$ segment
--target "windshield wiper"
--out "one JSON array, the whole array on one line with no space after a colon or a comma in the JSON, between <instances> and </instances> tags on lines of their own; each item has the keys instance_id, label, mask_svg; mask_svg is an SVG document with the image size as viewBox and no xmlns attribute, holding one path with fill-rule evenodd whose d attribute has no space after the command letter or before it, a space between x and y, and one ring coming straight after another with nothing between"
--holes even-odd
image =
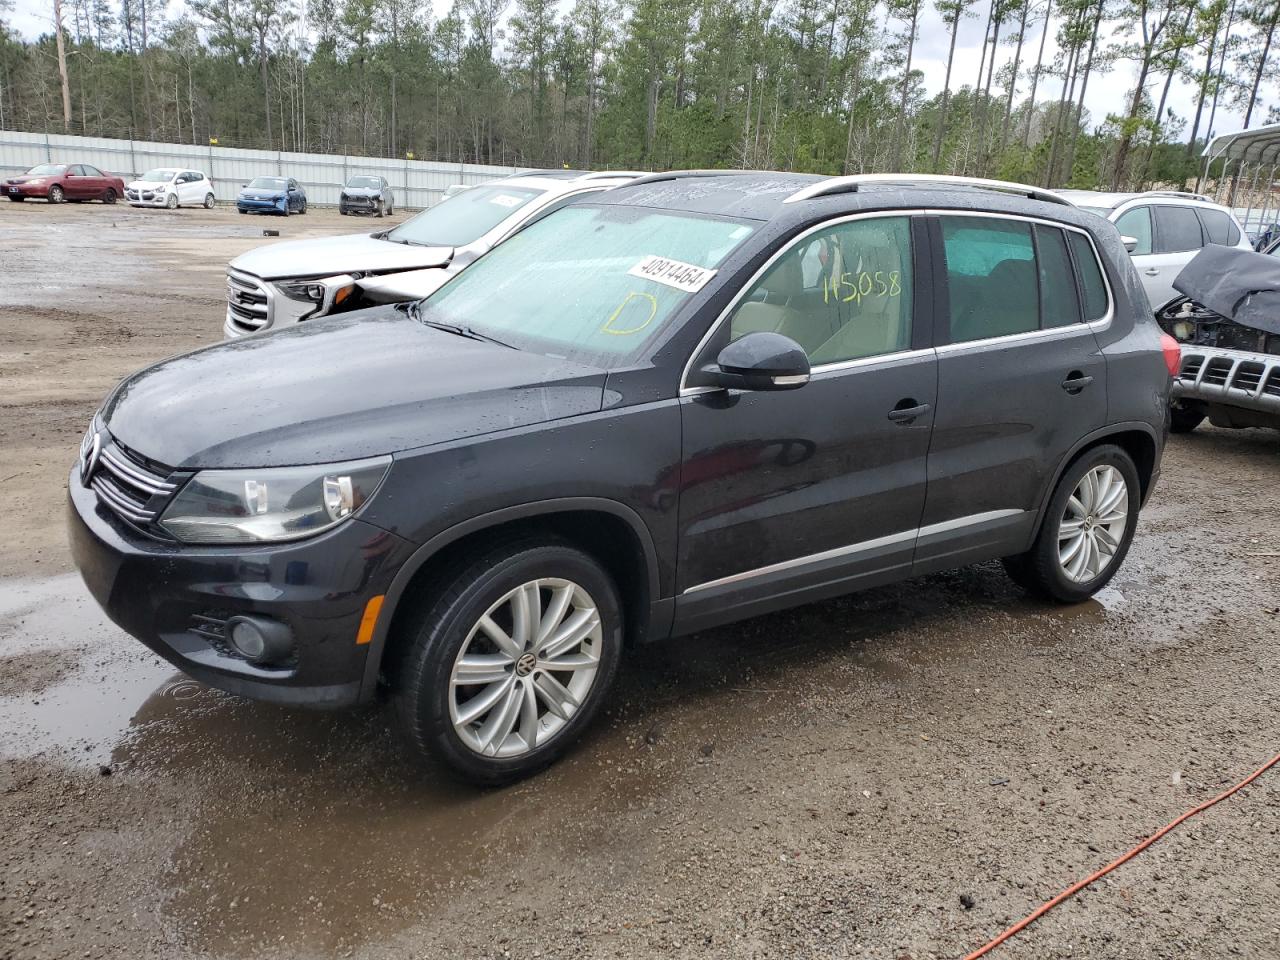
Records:
<instances>
[{"instance_id":1,"label":"windshield wiper","mask_svg":"<svg viewBox=\"0 0 1280 960\"><path fill-rule=\"evenodd\" d=\"M406 310L412 318L430 327L460 336L479 341L487 342L511 349L520 349L511 344L492 336L465 325L447 323L443 321L424 317L419 308L419 303L415 301L407 305Z\"/></svg>"}]
</instances>

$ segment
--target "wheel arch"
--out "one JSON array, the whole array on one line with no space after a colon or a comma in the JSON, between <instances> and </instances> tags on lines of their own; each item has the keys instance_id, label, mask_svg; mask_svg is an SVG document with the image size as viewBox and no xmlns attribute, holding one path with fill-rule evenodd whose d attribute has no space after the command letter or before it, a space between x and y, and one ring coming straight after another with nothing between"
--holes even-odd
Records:
<instances>
[{"instance_id":1,"label":"wheel arch","mask_svg":"<svg viewBox=\"0 0 1280 960\"><path fill-rule=\"evenodd\" d=\"M607 569L619 588L626 618L628 644L652 636L670 627L652 612L661 595L656 548L651 534L641 517L627 505L606 498L574 497L518 505L487 513L451 527L424 542L401 568L388 589L367 656L359 699L373 698L384 661L394 650L397 623L418 612L418 600L430 595L419 588L428 584L439 570L448 568L456 559L497 542L541 535L566 541L591 555Z\"/></svg>"},{"instance_id":2,"label":"wheel arch","mask_svg":"<svg viewBox=\"0 0 1280 960\"><path fill-rule=\"evenodd\" d=\"M1141 488L1139 501L1144 505L1158 476L1158 463L1161 450L1160 434L1151 424L1139 421L1109 424L1085 436L1062 459L1042 495L1033 532L1038 531L1052 495L1064 473L1082 456L1092 449L1104 444L1114 444L1125 450L1134 461L1138 471Z\"/></svg>"}]
</instances>

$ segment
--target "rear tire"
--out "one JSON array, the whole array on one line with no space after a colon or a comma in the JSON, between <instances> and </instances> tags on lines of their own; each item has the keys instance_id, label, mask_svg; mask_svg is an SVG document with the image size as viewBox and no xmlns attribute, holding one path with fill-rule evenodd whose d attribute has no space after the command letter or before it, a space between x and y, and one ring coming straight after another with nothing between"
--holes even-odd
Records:
<instances>
[{"instance_id":1,"label":"rear tire","mask_svg":"<svg viewBox=\"0 0 1280 960\"><path fill-rule=\"evenodd\" d=\"M1192 432L1206 417L1204 412L1178 406L1172 406L1170 412L1170 433L1183 434Z\"/></svg>"},{"instance_id":2,"label":"rear tire","mask_svg":"<svg viewBox=\"0 0 1280 960\"><path fill-rule=\"evenodd\" d=\"M501 546L473 556L457 575L400 627L401 652L390 671L401 725L408 740L419 753L441 760L455 776L476 784L491 786L512 782L538 772L566 753L604 705L617 672L623 637L621 605L613 580L594 559L565 543L529 541ZM477 673L474 685L458 681L467 668ZM556 662L569 669L555 671Z\"/></svg>"},{"instance_id":3,"label":"rear tire","mask_svg":"<svg viewBox=\"0 0 1280 960\"><path fill-rule=\"evenodd\" d=\"M1122 448L1108 444L1089 449L1067 468L1051 496L1033 546L1026 553L1004 558L1003 563L1012 580L1029 591L1067 604L1086 600L1108 583L1122 564L1133 538L1140 504L1140 482L1134 461Z\"/></svg>"},{"instance_id":4,"label":"rear tire","mask_svg":"<svg viewBox=\"0 0 1280 960\"><path fill-rule=\"evenodd\" d=\"M214 209L216 202L214 194L210 193L206 195L203 206L207 209Z\"/></svg>"}]
</instances>

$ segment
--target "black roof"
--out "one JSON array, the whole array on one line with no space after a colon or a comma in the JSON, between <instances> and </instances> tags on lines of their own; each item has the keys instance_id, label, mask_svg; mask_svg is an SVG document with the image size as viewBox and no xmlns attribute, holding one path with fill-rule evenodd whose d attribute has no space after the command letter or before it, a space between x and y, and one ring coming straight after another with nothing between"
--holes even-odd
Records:
<instances>
[{"instance_id":1,"label":"black roof","mask_svg":"<svg viewBox=\"0 0 1280 960\"><path fill-rule=\"evenodd\" d=\"M866 210L920 209L924 207L1037 216L1083 227L1096 235L1101 217L1068 204L1049 202L986 187L916 180L904 173L901 180L861 183L837 192L786 204L786 199L807 186L829 178L816 175L796 173L699 171L662 175L619 186L597 196L590 202L653 207L763 221L805 221Z\"/></svg>"}]
</instances>

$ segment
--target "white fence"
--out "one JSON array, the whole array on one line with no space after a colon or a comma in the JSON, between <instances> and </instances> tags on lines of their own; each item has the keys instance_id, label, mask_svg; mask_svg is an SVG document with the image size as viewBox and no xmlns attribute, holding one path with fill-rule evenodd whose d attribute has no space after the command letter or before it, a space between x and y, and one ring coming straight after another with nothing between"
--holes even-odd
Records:
<instances>
[{"instance_id":1,"label":"white fence","mask_svg":"<svg viewBox=\"0 0 1280 960\"><path fill-rule=\"evenodd\" d=\"M384 176L393 187L397 208L424 208L437 202L451 184L471 185L520 172L522 168L385 158L374 158L242 149L10 131L0 130L0 176L11 176L43 162L88 163L129 180L156 167L185 167L204 171L213 182L215 195L220 201L233 202L242 186L258 175L292 176L304 186L311 204L336 206L341 185L351 176L361 174Z\"/></svg>"}]
</instances>

